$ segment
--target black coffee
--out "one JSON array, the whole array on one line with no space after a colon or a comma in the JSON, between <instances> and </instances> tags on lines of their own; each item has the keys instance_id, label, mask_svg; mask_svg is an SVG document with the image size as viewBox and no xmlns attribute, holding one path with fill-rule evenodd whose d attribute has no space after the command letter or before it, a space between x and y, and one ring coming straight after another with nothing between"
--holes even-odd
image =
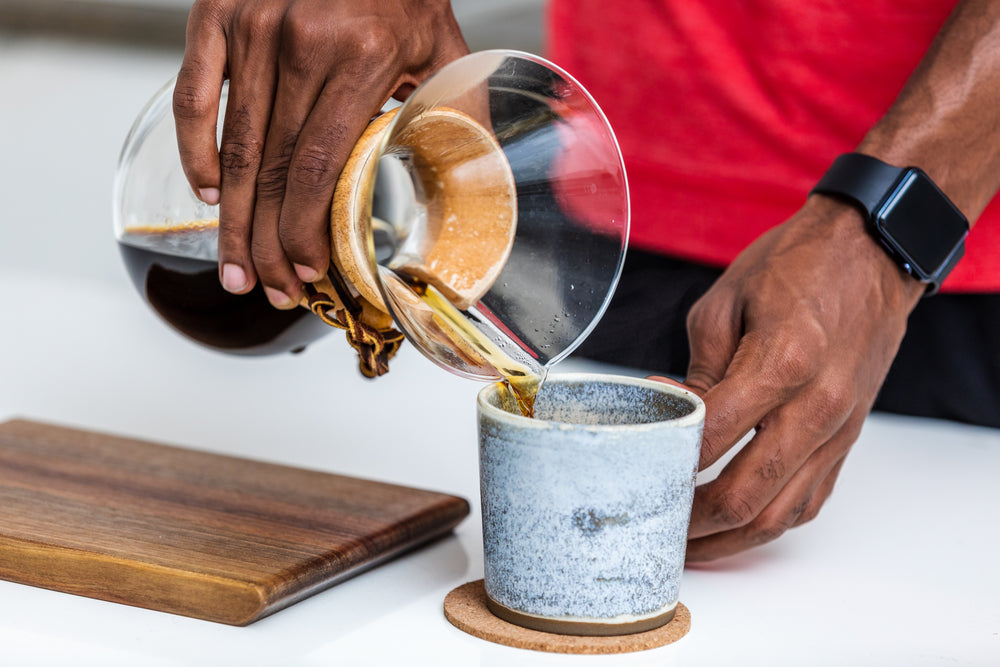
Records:
<instances>
[{"instance_id":1,"label":"black coffee","mask_svg":"<svg viewBox=\"0 0 1000 667\"><path fill-rule=\"evenodd\" d=\"M271 306L259 284L247 295L234 295L223 289L219 283L217 262L210 258L196 258L200 255L214 254L218 227L185 225L177 228L128 228L119 240L119 248L133 283L159 316L175 329L198 343L220 350L237 354L262 355L299 350L333 329L303 307L283 312ZM186 251L195 258L175 254Z\"/></svg>"}]
</instances>

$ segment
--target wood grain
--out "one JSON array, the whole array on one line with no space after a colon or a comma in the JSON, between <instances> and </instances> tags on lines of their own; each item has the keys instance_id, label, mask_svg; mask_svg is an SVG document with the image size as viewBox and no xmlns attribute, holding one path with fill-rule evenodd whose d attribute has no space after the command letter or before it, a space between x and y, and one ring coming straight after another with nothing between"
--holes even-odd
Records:
<instances>
[{"instance_id":1,"label":"wood grain","mask_svg":"<svg viewBox=\"0 0 1000 667\"><path fill-rule=\"evenodd\" d=\"M453 529L469 512L468 502L458 497L367 480L230 457L23 420L0 423L0 579L233 625L245 625Z\"/></svg>"}]
</instances>

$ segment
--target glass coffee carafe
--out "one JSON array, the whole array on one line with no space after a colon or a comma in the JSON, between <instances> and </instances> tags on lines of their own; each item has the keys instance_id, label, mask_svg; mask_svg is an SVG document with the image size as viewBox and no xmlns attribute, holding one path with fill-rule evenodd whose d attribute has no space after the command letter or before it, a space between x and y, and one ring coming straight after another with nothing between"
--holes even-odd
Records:
<instances>
[{"instance_id":1,"label":"glass coffee carafe","mask_svg":"<svg viewBox=\"0 0 1000 667\"><path fill-rule=\"evenodd\" d=\"M540 57L518 52L485 50L450 63L416 89L403 105L374 120L343 171L331 206L332 276L308 290L314 299L289 312L271 308L259 286L247 295L231 295L220 287L217 268L218 211L194 197L181 170L171 110L172 81L143 110L125 142L114 185L114 231L128 271L140 294L166 323L196 342L230 353L261 354L300 350L344 321L336 318L354 307L356 319L375 321L381 316L434 362L461 376L489 381L529 372L543 378L546 369L569 354L587 335L605 310L621 271L629 228L629 199L624 166L613 131L595 101L570 75ZM390 328L372 325L391 340Z\"/></svg>"}]
</instances>

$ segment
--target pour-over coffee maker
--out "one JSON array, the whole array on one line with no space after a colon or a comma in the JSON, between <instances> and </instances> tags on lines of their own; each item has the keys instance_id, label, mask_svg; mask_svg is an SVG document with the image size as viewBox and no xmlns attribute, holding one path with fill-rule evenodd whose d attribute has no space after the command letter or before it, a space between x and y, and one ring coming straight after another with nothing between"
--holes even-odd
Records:
<instances>
[{"instance_id":1,"label":"pour-over coffee maker","mask_svg":"<svg viewBox=\"0 0 1000 667\"><path fill-rule=\"evenodd\" d=\"M259 286L249 295L231 295L220 287L217 275L217 208L202 203L191 191L181 169L171 111L172 81L145 107L125 142L114 185L114 231L128 270L141 295L164 320L194 341L225 352L260 354L299 350L336 326L348 329L348 338L362 356L361 370L372 377L384 372L403 335L434 362L461 376L489 381L526 371L540 376L584 340L606 308L621 271L629 228L628 190L622 158L611 127L592 97L568 74L540 57L508 50L473 53L446 66L417 88L401 106L377 118L360 140L340 178L331 208L332 274L311 287L302 308L282 312L270 307ZM377 355L362 348L377 332ZM219 124L221 129L226 94L224 89Z\"/></svg>"}]
</instances>

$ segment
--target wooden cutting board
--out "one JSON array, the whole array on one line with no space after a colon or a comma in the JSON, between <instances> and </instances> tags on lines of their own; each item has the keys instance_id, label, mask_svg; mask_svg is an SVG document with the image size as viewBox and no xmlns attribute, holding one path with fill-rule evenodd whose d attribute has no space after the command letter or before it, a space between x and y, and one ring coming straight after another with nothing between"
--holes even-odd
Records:
<instances>
[{"instance_id":1,"label":"wooden cutting board","mask_svg":"<svg viewBox=\"0 0 1000 667\"><path fill-rule=\"evenodd\" d=\"M469 503L458 497L383 483L207 453L22 420L0 423L0 579L233 625L245 625L453 529L469 512Z\"/></svg>"}]
</instances>

